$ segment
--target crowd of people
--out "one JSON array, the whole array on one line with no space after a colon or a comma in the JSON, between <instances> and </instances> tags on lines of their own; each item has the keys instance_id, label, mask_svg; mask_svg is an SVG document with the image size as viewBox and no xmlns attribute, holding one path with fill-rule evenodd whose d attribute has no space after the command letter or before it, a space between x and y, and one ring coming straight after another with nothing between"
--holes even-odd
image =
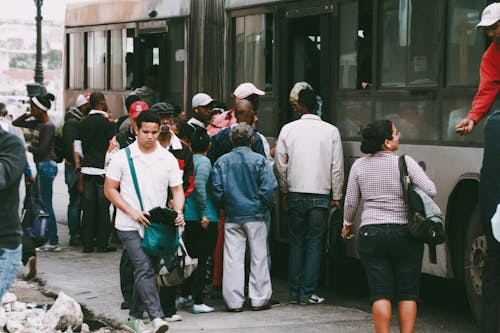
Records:
<instances>
[{"instance_id":1,"label":"crowd of people","mask_svg":"<svg viewBox=\"0 0 500 333\"><path fill-rule=\"evenodd\" d=\"M140 89L125 100L127 115L116 121L111 118L104 94L98 91L79 95L74 106L67 111L62 135L64 143L65 179L69 195L67 215L71 246L81 246L84 253L117 251L109 241L116 236L123 248L119 267L124 309L129 309L129 319L123 324L133 332L149 331L143 321L144 311L148 314L154 333L166 332L169 322L182 320L175 308L192 305L192 313L211 313L215 308L206 304L206 285L220 290L229 312L242 312L247 296L252 311L268 310L280 301L272 299L271 258L268 241L271 225L271 210L275 207L279 188L288 219L289 245L288 283L290 304L312 305L324 303L325 299L317 294L319 271L329 209L344 204L343 238L353 239L352 228L360 201L364 202L357 242L359 255L368 279L375 332L389 332L393 302L397 303L400 332L414 332L424 243L412 238L405 226L408 222L397 154L400 135L396 124L389 120L376 120L362 129L361 151L367 155L352 164L344 198L344 160L339 129L320 117L320 100L308 82L297 82L290 92L290 103L300 118L285 125L281 130L274 148L257 129L259 98L266 93L247 81L234 89L234 108L228 109L205 92L192 97L192 117L188 119L176 106L160 99L153 89ZM34 181L26 159L25 146L15 133L15 127L29 128L33 134L27 150L33 154L41 198L49 214L48 242L35 250L53 252L61 251L52 203L53 182L57 172L55 149L56 128L47 115L55 96L48 94L31 98L31 111L10 123L4 120L4 105L0 105L0 255L0 298L14 279L23 251L18 211L20 182L24 173L27 184ZM198 269L180 286L158 286L155 274L154 259L141 246L145 231L151 225L149 211L156 207L169 207L177 212L174 223L180 232L191 257L199 259ZM497 270L498 243L492 236L489 220L498 203L497 175L498 159L496 154L497 110L488 120L485 127L485 148L481 179L481 211L488 243L483 288L483 332L494 332L498 326ZM485 8L480 24L494 40L483 59L480 88L469 116L457 124L457 132L467 135L490 108L500 88L497 80L500 4L496 3ZM432 197L437 188L411 156L405 156L409 178L414 185ZM25 264L37 255L30 253L22 257Z\"/></svg>"}]
</instances>

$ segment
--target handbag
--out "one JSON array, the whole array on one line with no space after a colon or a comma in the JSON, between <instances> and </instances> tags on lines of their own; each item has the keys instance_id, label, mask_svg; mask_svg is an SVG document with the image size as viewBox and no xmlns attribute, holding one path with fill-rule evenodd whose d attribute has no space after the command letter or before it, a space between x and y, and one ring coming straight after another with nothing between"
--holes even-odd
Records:
<instances>
[{"instance_id":1,"label":"handbag","mask_svg":"<svg viewBox=\"0 0 500 333\"><path fill-rule=\"evenodd\" d=\"M408 223L407 225L409 233L416 239L430 245L435 245L442 244L445 239L443 216L437 204L424 192L413 184L409 178L405 155L401 155L399 159L400 178L403 190L404 200L406 204Z\"/></svg>"},{"instance_id":2,"label":"handbag","mask_svg":"<svg viewBox=\"0 0 500 333\"><path fill-rule=\"evenodd\" d=\"M177 251L171 255L160 257L156 268L157 282L161 286L176 286L182 284L185 279L189 278L198 265L198 258L191 258L187 252L185 245L181 237L179 237L179 246Z\"/></svg>"},{"instance_id":3,"label":"handbag","mask_svg":"<svg viewBox=\"0 0 500 333\"><path fill-rule=\"evenodd\" d=\"M150 212L155 219L150 219L151 224L144 229L144 237L142 241L141 246L148 255L155 256L166 256L175 253L179 246L179 239L176 227L173 222L177 216L177 212L167 208L154 207ZM125 149L134 186L141 208L141 210L144 210L139 186L137 180L134 164L130 154L130 150L128 146Z\"/></svg>"},{"instance_id":4,"label":"handbag","mask_svg":"<svg viewBox=\"0 0 500 333\"><path fill-rule=\"evenodd\" d=\"M38 188L35 181L35 183L26 186L26 192L20 219L23 229L33 241L34 246L38 247L44 244L48 241L48 232L49 216L48 212L45 208L39 194Z\"/></svg>"}]
</instances>

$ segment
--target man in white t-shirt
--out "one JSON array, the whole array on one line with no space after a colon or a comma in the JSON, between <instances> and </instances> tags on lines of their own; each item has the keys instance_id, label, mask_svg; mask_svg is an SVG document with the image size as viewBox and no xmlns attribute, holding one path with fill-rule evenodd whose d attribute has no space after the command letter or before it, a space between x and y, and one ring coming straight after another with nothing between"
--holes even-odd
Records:
<instances>
[{"instance_id":1,"label":"man in white t-shirt","mask_svg":"<svg viewBox=\"0 0 500 333\"><path fill-rule=\"evenodd\" d=\"M172 189L173 207L179 214L175 221L176 226L185 226L182 210L184 205L184 193L182 185L182 178L176 158L169 152L161 147L158 142L160 118L154 111L144 111L136 118L137 128L136 132L137 140L129 146L133 162L143 206L142 210L134 185L125 149L120 150L112 158L107 170L104 188L106 197L118 208L115 225L119 237L127 251L134 266L134 290L130 306L129 319L125 322L125 326L134 332L144 332L148 331L141 319L145 309L152 322L153 332L160 333L167 331L169 326L163 319L164 315L156 288L155 276L151 259L143 250L141 246L144 230L150 223L148 219L148 211L156 206L165 207L167 202L168 188Z\"/></svg>"}]
</instances>

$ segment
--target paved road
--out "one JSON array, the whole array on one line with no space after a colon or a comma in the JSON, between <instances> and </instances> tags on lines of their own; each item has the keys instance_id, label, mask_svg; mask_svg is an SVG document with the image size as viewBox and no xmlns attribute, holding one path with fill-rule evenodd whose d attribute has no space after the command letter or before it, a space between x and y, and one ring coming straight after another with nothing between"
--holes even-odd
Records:
<instances>
[{"instance_id":1,"label":"paved road","mask_svg":"<svg viewBox=\"0 0 500 333\"><path fill-rule=\"evenodd\" d=\"M348 262L337 266L332 288L321 288L320 294L328 299L326 304L317 306L295 306L287 304L287 292L285 276L274 276L273 281L274 296L282 301L282 305L268 311L258 312L247 311L235 314L223 312L224 304L219 300L206 302L216 307L216 312L203 315L194 315L185 310L179 310L179 314L183 317L183 321L171 324L172 331L189 332L203 331L212 332L373 332L369 305L367 301L367 289L362 270L357 262ZM120 252L103 254L98 253L82 254L81 249L69 247L65 213L67 198L62 165L60 163L54 189L54 206L58 222L58 229L62 251L58 253L39 253L39 276L46 284L45 289L55 293L63 291L97 314L119 323L127 317L127 312L119 309L121 299L118 268ZM462 289L444 280L424 276L423 283L422 301L419 306L419 313L416 332L463 332L471 333L479 331L472 321ZM396 318L393 324L393 330L398 331Z\"/></svg>"}]
</instances>

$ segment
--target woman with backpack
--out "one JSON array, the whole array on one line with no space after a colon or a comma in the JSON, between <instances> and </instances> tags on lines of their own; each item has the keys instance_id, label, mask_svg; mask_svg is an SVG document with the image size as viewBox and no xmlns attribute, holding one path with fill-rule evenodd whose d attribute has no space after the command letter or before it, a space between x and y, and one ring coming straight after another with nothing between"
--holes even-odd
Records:
<instances>
[{"instance_id":1,"label":"woman with backpack","mask_svg":"<svg viewBox=\"0 0 500 333\"><path fill-rule=\"evenodd\" d=\"M351 229L360 201L364 200L363 210L357 245L359 255L368 279L374 324L376 333L389 333L393 301L397 302L400 332L409 333L414 331L417 312L416 300L418 299L423 251L423 243L410 236L407 226L406 206L400 181L399 158L394 152L399 148L400 133L390 120L378 120L367 125L362 132L361 151L368 155L356 160L350 171L345 200L343 238L352 239ZM413 184L432 197L436 194L436 187L418 164L411 157L405 156L409 177Z\"/></svg>"},{"instance_id":2,"label":"woman with backpack","mask_svg":"<svg viewBox=\"0 0 500 333\"><path fill-rule=\"evenodd\" d=\"M49 237L48 243L36 249L39 251L60 251L59 243L57 233L57 226L52 203L53 191L53 183L57 173L56 155L54 150L55 145L56 127L48 117L48 113L55 98L54 94L49 94L35 96L30 99L31 112L25 114L13 121L13 125L19 127L27 128L33 131L32 142L26 149L32 153L37 172L36 179L42 200L50 216L48 233ZM28 120L31 116L35 119Z\"/></svg>"}]
</instances>

